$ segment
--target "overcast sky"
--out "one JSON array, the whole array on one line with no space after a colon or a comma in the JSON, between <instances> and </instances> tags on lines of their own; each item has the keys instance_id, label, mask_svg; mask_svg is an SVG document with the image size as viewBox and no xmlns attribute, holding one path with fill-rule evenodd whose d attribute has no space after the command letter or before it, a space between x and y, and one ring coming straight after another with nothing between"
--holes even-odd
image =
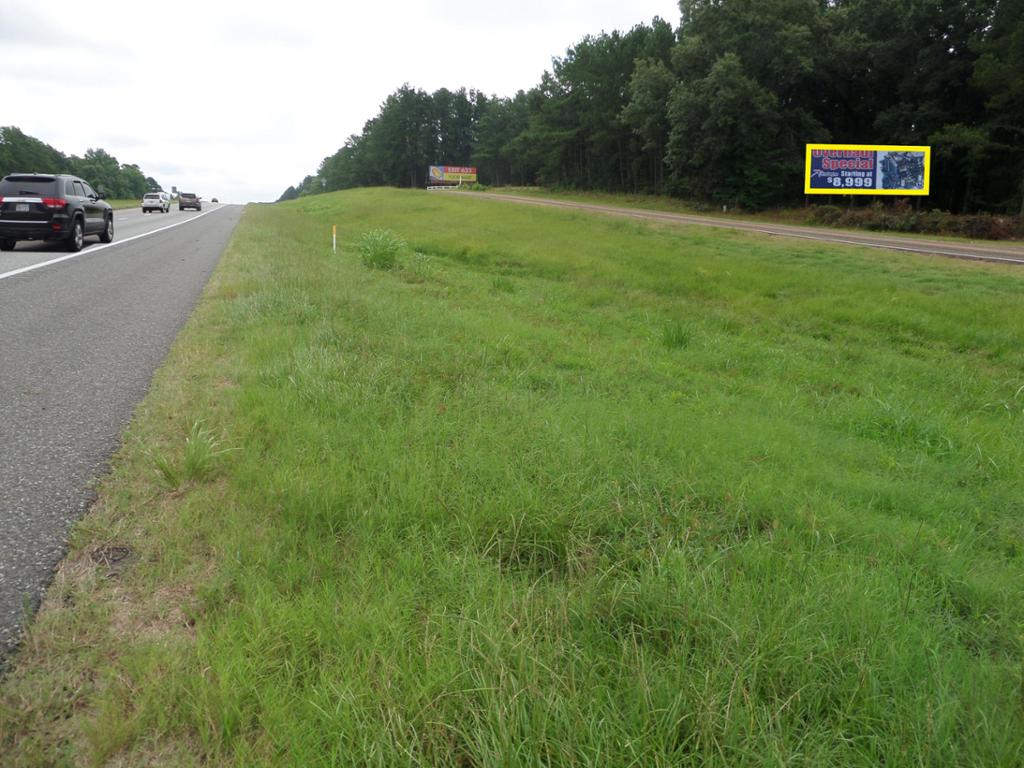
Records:
<instances>
[{"instance_id":1,"label":"overcast sky","mask_svg":"<svg viewBox=\"0 0 1024 768\"><path fill-rule=\"evenodd\" d=\"M552 60L586 35L626 29L659 16L676 27L680 17L676 0L451 0L342 3L302 0L269 3L224 1L139 3L135 0L33 3L0 0L0 125L13 125L67 154L83 155L88 148L103 148L123 163L134 163L169 190L173 186L230 202L275 200L290 185L298 183L374 116L387 95L404 83L428 91L466 87L505 97L536 85Z\"/></svg>"}]
</instances>

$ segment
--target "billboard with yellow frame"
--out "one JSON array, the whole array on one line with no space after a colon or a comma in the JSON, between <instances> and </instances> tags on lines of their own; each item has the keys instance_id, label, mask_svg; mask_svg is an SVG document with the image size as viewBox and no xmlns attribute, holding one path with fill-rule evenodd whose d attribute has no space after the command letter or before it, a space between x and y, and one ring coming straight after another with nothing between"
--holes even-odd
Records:
<instances>
[{"instance_id":1,"label":"billboard with yellow frame","mask_svg":"<svg viewBox=\"0 0 1024 768\"><path fill-rule=\"evenodd\" d=\"M807 144L806 149L805 182L805 194L897 195L904 196L929 194L930 176L930 146L825 144Z\"/></svg>"},{"instance_id":2,"label":"billboard with yellow frame","mask_svg":"<svg viewBox=\"0 0 1024 768\"><path fill-rule=\"evenodd\" d=\"M435 185L471 183L477 182L477 168L465 166L429 166L428 171L428 184Z\"/></svg>"}]
</instances>

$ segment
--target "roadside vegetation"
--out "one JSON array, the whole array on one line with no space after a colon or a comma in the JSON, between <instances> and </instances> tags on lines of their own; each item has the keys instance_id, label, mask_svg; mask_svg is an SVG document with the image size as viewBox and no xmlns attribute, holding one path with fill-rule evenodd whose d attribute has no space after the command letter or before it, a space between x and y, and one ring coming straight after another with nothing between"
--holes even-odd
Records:
<instances>
[{"instance_id":1,"label":"roadside vegetation","mask_svg":"<svg viewBox=\"0 0 1024 768\"><path fill-rule=\"evenodd\" d=\"M416 191L357 190L248 209L200 304L138 411L92 513L77 527L71 549L0 695L0 763L17 766L65 764L258 765L1015 766L1024 759L1024 275L1018 270L693 227L668 226ZM330 225L338 224L339 253L331 254Z\"/></svg>"},{"instance_id":2,"label":"roadside vegetation","mask_svg":"<svg viewBox=\"0 0 1024 768\"><path fill-rule=\"evenodd\" d=\"M137 205L146 191L161 190L159 183L151 177L144 174L136 164L123 164L102 148L88 149L83 156L67 155L42 141L26 134L15 126L0 126L0 178L12 172L31 173L67 173L79 176L87 181L97 190L108 196L110 202L130 199Z\"/></svg>"},{"instance_id":3,"label":"roadside vegetation","mask_svg":"<svg viewBox=\"0 0 1024 768\"><path fill-rule=\"evenodd\" d=\"M806 143L926 145L933 147L931 183L924 216L882 205L883 214L854 201L847 226L863 223L890 229L983 236L984 218L966 223L971 233L953 229L964 221L932 215L931 209L960 214L992 213L1001 218L1024 217L1024 36L1024 4L1018 2L942 0L845 0L836 3L793 0L680 0L677 17L635 24L630 30L593 33L553 54L552 65L535 84L513 94L495 95L453 85L430 93L405 84L389 94L357 135L338 136L339 149L281 197L287 199L359 186L425 186L429 165L476 165L480 183L678 197L700 205L759 211L802 206Z\"/></svg>"},{"instance_id":4,"label":"roadside vegetation","mask_svg":"<svg viewBox=\"0 0 1024 768\"><path fill-rule=\"evenodd\" d=\"M120 210L136 208L140 208L140 199L108 199L107 202L116 210Z\"/></svg>"}]
</instances>

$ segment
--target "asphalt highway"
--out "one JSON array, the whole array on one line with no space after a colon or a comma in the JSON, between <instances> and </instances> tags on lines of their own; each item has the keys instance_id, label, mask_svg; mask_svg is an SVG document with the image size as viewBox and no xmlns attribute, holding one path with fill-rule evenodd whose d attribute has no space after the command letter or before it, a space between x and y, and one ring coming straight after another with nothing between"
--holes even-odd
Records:
<instances>
[{"instance_id":1,"label":"asphalt highway","mask_svg":"<svg viewBox=\"0 0 1024 768\"><path fill-rule=\"evenodd\" d=\"M55 245L21 242L13 252L0 252L0 664L17 643L27 615L33 612L65 551L69 530L88 508L93 497L89 487L105 471L136 406L146 394L151 378L197 301L241 215L242 206L206 205L201 213L172 211L167 214L142 214L140 210L116 211L114 243L102 245L92 236L79 254L68 254Z\"/></svg>"}]
</instances>

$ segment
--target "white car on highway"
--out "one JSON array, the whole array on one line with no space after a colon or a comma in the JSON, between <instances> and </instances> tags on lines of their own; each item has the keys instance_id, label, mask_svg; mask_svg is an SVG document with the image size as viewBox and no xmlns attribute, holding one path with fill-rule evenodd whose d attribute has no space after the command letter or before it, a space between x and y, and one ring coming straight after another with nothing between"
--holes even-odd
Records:
<instances>
[{"instance_id":1,"label":"white car on highway","mask_svg":"<svg viewBox=\"0 0 1024 768\"><path fill-rule=\"evenodd\" d=\"M170 209L170 199L169 195L163 192L147 192L140 203L144 214L153 211L159 211L163 213L168 213Z\"/></svg>"}]
</instances>

